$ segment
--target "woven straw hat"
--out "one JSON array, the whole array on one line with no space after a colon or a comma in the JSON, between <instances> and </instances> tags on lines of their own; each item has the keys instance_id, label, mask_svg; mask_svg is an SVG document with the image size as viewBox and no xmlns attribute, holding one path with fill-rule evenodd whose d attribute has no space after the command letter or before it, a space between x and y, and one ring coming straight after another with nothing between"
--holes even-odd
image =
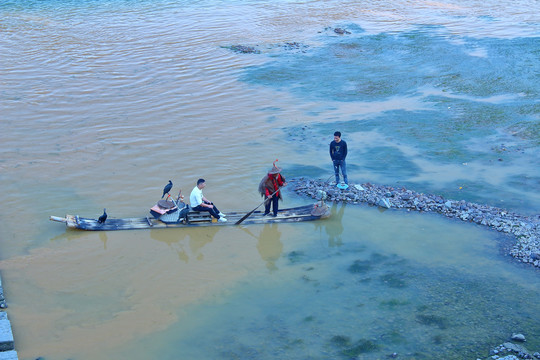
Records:
<instances>
[{"instance_id":1,"label":"woven straw hat","mask_svg":"<svg viewBox=\"0 0 540 360\"><path fill-rule=\"evenodd\" d=\"M272 168L267 172L270 174L277 174L281 172L283 170L275 165L275 164L278 160L277 158L273 163L273 164Z\"/></svg>"}]
</instances>

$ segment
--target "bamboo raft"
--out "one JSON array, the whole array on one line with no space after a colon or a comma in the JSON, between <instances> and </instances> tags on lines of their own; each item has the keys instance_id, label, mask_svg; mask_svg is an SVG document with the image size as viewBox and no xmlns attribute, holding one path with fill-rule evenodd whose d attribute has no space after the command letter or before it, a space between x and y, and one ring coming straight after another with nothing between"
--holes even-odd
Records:
<instances>
[{"instance_id":1,"label":"bamboo raft","mask_svg":"<svg viewBox=\"0 0 540 360\"><path fill-rule=\"evenodd\" d=\"M157 214L151 210L152 217L148 216L136 218L109 218L102 224L96 219L81 217L77 215L67 215L64 217L50 216L51 221L61 222L65 223L67 228L83 230L96 231L128 230L141 229L184 228L190 227L213 226L231 226L248 214L248 212L228 212L226 216L228 222L219 222L212 218L208 212L201 212L191 211L188 207L171 213ZM276 217L264 215L262 211L255 211L240 224L247 224L282 223L293 222L312 221L330 217L330 211L327 205L323 202L316 202L318 203L303 206L284 209L279 210Z\"/></svg>"}]
</instances>

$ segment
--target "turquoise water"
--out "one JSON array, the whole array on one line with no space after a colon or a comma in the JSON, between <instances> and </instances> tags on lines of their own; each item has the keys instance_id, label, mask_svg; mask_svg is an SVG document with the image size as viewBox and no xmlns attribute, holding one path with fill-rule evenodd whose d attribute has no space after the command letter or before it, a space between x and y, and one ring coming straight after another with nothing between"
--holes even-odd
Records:
<instances>
[{"instance_id":1,"label":"turquoise water","mask_svg":"<svg viewBox=\"0 0 540 360\"><path fill-rule=\"evenodd\" d=\"M383 219L374 217L371 209L334 206L334 219L317 225L316 231L311 231L312 225L300 225L293 236L280 236L277 241L283 242L283 252L268 270L247 278L221 295L181 310L180 321L165 333L150 337L137 346L138 351L158 354L158 358L237 359L349 359L359 357L365 359L383 359L394 353L405 359L459 359L485 357L486 350L518 328L534 337L538 330L534 315L539 311L537 275L511 265L510 271L525 277L518 282L507 272L508 264L500 259L493 242L505 243L505 238L494 240L489 231L473 226L458 231L458 224L445 222L436 217L416 214L384 213ZM271 224L251 231L276 231ZM535 339L526 345L533 350L540 344ZM353 226L354 218L364 220L364 224ZM394 223L411 222L397 230ZM493 268L507 269L500 273Z\"/></svg>"},{"instance_id":2,"label":"turquoise water","mask_svg":"<svg viewBox=\"0 0 540 360\"><path fill-rule=\"evenodd\" d=\"M350 358L381 359L395 352L403 359L477 359L518 331L526 335L529 349L540 351L538 271L506 256L513 239L474 225L429 215L334 204L332 219L315 223L203 229L94 233L70 231L48 220L49 215L99 216L105 206L111 217L145 216L170 178L185 196L200 176L208 179L205 194L224 211L253 209L261 201L255 187L276 158L286 176L333 177L327 149L334 130L341 130L349 146L349 179L357 183L372 182L493 205L526 214L537 214L540 207L539 125L540 23L536 1L498 2L394 2L390 5L374 1L110 1L5 1L0 4L0 201L0 269L20 359L76 359L307 359ZM283 207L308 203L286 188ZM259 53L245 54L231 51L233 45L251 46ZM351 34L337 35L336 27L344 28Z\"/></svg>"}]
</instances>

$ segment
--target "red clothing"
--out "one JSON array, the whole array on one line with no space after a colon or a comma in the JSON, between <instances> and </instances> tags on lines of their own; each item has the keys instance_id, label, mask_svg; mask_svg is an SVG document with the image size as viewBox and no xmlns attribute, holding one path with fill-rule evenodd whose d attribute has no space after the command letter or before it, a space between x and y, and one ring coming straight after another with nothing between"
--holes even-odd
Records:
<instances>
[{"instance_id":1,"label":"red clothing","mask_svg":"<svg viewBox=\"0 0 540 360\"><path fill-rule=\"evenodd\" d=\"M281 198L281 196L280 191L277 191L285 182L284 178L281 174L277 174L277 178L272 174L267 174L267 175L263 180L261 183L263 189L259 190L264 190L264 195L267 197L271 195L276 191L278 192L276 192L275 196L279 198ZM262 191L261 192L262 195Z\"/></svg>"}]
</instances>

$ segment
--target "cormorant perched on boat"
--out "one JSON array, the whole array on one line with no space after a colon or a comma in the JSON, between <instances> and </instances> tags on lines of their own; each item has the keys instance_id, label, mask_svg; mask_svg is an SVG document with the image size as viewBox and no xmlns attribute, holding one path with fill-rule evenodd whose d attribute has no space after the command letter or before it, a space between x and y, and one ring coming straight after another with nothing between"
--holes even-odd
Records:
<instances>
[{"instance_id":1,"label":"cormorant perched on boat","mask_svg":"<svg viewBox=\"0 0 540 360\"><path fill-rule=\"evenodd\" d=\"M106 222L107 216L106 210L104 207L104 211L103 213L98 219L98 223L102 224Z\"/></svg>"},{"instance_id":2,"label":"cormorant perched on boat","mask_svg":"<svg viewBox=\"0 0 540 360\"><path fill-rule=\"evenodd\" d=\"M170 179L169 182L164 188L163 191L162 199L163 198L165 194L169 193L173 186L173 184Z\"/></svg>"}]
</instances>

